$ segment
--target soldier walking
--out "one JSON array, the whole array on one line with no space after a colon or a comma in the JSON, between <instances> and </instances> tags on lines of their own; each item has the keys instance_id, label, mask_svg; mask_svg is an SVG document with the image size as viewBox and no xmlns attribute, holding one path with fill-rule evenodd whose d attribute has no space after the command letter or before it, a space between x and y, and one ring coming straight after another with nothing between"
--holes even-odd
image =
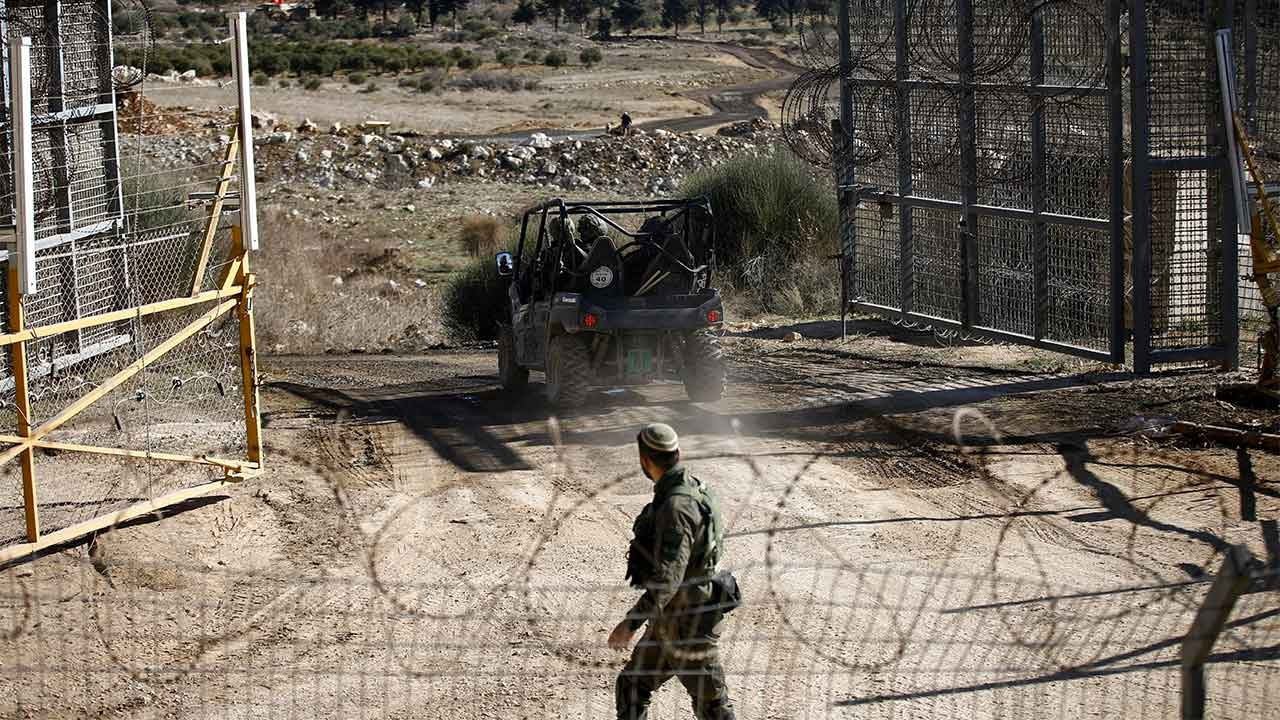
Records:
<instances>
[{"instance_id":1,"label":"soldier walking","mask_svg":"<svg viewBox=\"0 0 1280 720\"><path fill-rule=\"evenodd\" d=\"M677 677L691 696L695 716L700 720L735 720L719 658L718 645L725 614L741 602L734 576L718 571L723 539L723 523L717 500L707 486L681 466L678 435L666 424L649 424L639 433L637 440L642 471L654 484L654 497L635 521L628 557L627 576L633 586L644 589L644 594L608 637L610 648L625 650L641 626L648 625L616 683L616 707L619 720L645 720L652 694L670 678Z\"/></svg>"}]
</instances>

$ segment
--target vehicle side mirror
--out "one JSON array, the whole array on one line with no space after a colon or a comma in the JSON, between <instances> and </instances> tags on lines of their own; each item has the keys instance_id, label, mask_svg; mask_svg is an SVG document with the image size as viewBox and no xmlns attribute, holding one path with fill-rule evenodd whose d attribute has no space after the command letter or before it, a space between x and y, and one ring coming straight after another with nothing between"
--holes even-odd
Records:
<instances>
[{"instance_id":1,"label":"vehicle side mirror","mask_svg":"<svg viewBox=\"0 0 1280 720\"><path fill-rule=\"evenodd\" d=\"M496 259L497 269L497 273L499 277L511 277L514 273L513 259L511 254L507 252L497 253Z\"/></svg>"}]
</instances>

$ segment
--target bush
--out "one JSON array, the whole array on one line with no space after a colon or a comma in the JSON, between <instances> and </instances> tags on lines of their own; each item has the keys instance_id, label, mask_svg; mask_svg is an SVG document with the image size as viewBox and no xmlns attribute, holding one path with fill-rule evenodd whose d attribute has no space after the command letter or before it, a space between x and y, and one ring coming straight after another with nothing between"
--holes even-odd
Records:
<instances>
[{"instance_id":1,"label":"bush","mask_svg":"<svg viewBox=\"0 0 1280 720\"><path fill-rule=\"evenodd\" d=\"M526 61L537 64L541 64L545 55L540 49L530 49L525 53L524 57Z\"/></svg>"},{"instance_id":2,"label":"bush","mask_svg":"<svg viewBox=\"0 0 1280 720\"><path fill-rule=\"evenodd\" d=\"M366 82L367 78L365 74L360 72L355 72L348 75L347 78L348 82L353 85L362 85Z\"/></svg>"},{"instance_id":3,"label":"bush","mask_svg":"<svg viewBox=\"0 0 1280 720\"><path fill-rule=\"evenodd\" d=\"M369 81L361 90L360 92L365 93L372 93L378 91L378 86L373 81Z\"/></svg>"},{"instance_id":4,"label":"bush","mask_svg":"<svg viewBox=\"0 0 1280 720\"><path fill-rule=\"evenodd\" d=\"M431 76L424 76L417 81L416 89L420 92L427 93L434 91L438 84L435 78Z\"/></svg>"},{"instance_id":5,"label":"bush","mask_svg":"<svg viewBox=\"0 0 1280 720\"><path fill-rule=\"evenodd\" d=\"M582 50L579 57L582 64L588 67L594 66L603 60L603 53L597 48L593 47L589 47Z\"/></svg>"},{"instance_id":6,"label":"bush","mask_svg":"<svg viewBox=\"0 0 1280 720\"><path fill-rule=\"evenodd\" d=\"M265 72L257 71L252 75L252 84L258 86L264 86L269 84L270 78Z\"/></svg>"},{"instance_id":7,"label":"bush","mask_svg":"<svg viewBox=\"0 0 1280 720\"><path fill-rule=\"evenodd\" d=\"M292 85L290 81L286 79L280 80L277 84L280 89L289 89Z\"/></svg>"},{"instance_id":8,"label":"bush","mask_svg":"<svg viewBox=\"0 0 1280 720\"><path fill-rule=\"evenodd\" d=\"M460 47L454 46L448 51L447 55L456 62L459 61L468 54L467 51Z\"/></svg>"},{"instance_id":9,"label":"bush","mask_svg":"<svg viewBox=\"0 0 1280 720\"><path fill-rule=\"evenodd\" d=\"M559 68L566 64L568 59L566 54L562 51L558 50L553 50L547 53L543 61L546 66L554 68Z\"/></svg>"},{"instance_id":10,"label":"bush","mask_svg":"<svg viewBox=\"0 0 1280 720\"><path fill-rule=\"evenodd\" d=\"M501 243L502 225L498 219L489 215L471 215L463 218L460 233L460 239L465 250L471 257L482 257L489 258L497 252Z\"/></svg>"},{"instance_id":11,"label":"bush","mask_svg":"<svg viewBox=\"0 0 1280 720\"><path fill-rule=\"evenodd\" d=\"M466 91L479 89L499 91L516 92L523 90L536 90L540 85L539 80L531 78L522 78L513 74L481 72L473 72L468 75L456 77L449 81L449 86Z\"/></svg>"},{"instance_id":12,"label":"bush","mask_svg":"<svg viewBox=\"0 0 1280 720\"><path fill-rule=\"evenodd\" d=\"M320 89L322 85L320 78L311 77L306 80L304 86L307 91L316 91Z\"/></svg>"},{"instance_id":13,"label":"bush","mask_svg":"<svg viewBox=\"0 0 1280 720\"><path fill-rule=\"evenodd\" d=\"M507 294L507 281L497 275L494 258L490 256L477 256L450 278L443 290L441 299L443 323L446 330L452 337L465 340L491 340L497 337L497 323L508 319Z\"/></svg>"},{"instance_id":14,"label":"bush","mask_svg":"<svg viewBox=\"0 0 1280 720\"><path fill-rule=\"evenodd\" d=\"M507 68L513 67L518 63L519 57L515 51L508 49L499 49L495 54L495 61Z\"/></svg>"},{"instance_id":15,"label":"bush","mask_svg":"<svg viewBox=\"0 0 1280 720\"><path fill-rule=\"evenodd\" d=\"M799 314L823 309L833 300L834 274L825 258L837 252L837 208L832 192L815 178L809 166L784 150L767 157L742 156L691 177L685 189L688 196L708 196L715 216L717 261L734 283L767 311Z\"/></svg>"},{"instance_id":16,"label":"bush","mask_svg":"<svg viewBox=\"0 0 1280 720\"><path fill-rule=\"evenodd\" d=\"M458 68L465 70L472 70L478 68L481 63L480 59L474 54L467 54L458 60Z\"/></svg>"}]
</instances>

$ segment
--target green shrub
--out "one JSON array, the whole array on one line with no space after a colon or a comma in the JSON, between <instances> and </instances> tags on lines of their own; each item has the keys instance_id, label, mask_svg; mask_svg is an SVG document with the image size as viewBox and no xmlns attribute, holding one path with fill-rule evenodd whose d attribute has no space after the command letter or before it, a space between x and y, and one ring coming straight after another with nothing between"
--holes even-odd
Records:
<instances>
[{"instance_id":1,"label":"green shrub","mask_svg":"<svg viewBox=\"0 0 1280 720\"><path fill-rule=\"evenodd\" d=\"M543 61L546 66L554 68L559 68L566 64L568 60L567 56L563 51L557 50L553 50L547 53Z\"/></svg>"},{"instance_id":2,"label":"green shrub","mask_svg":"<svg viewBox=\"0 0 1280 720\"><path fill-rule=\"evenodd\" d=\"M375 92L379 89L376 83L369 81L361 90L362 93L371 93Z\"/></svg>"},{"instance_id":3,"label":"green shrub","mask_svg":"<svg viewBox=\"0 0 1280 720\"><path fill-rule=\"evenodd\" d=\"M837 209L833 192L816 178L808 165L784 150L765 157L742 156L692 176L683 191L688 197L705 196L710 200L715 218L717 261L731 281L767 311L796 314L821 310L832 301L837 282L827 257L837 252Z\"/></svg>"},{"instance_id":4,"label":"green shrub","mask_svg":"<svg viewBox=\"0 0 1280 720\"><path fill-rule=\"evenodd\" d=\"M500 49L495 52L495 61L504 66L509 68L515 66L519 60L519 56L515 51L508 49Z\"/></svg>"},{"instance_id":5,"label":"green shrub","mask_svg":"<svg viewBox=\"0 0 1280 720\"><path fill-rule=\"evenodd\" d=\"M474 54L467 54L458 60L458 68L465 70L472 70L478 68L481 63L480 59Z\"/></svg>"},{"instance_id":6,"label":"green shrub","mask_svg":"<svg viewBox=\"0 0 1280 720\"><path fill-rule=\"evenodd\" d=\"M494 256L479 256L470 260L464 268L453 275L443 289L442 298L443 325L452 337L463 340L491 340L497 337L498 322L508 318L507 297L508 281L497 274Z\"/></svg>"},{"instance_id":7,"label":"green shrub","mask_svg":"<svg viewBox=\"0 0 1280 720\"><path fill-rule=\"evenodd\" d=\"M537 64L541 64L545 55L540 49L530 49L525 53L524 57L526 61Z\"/></svg>"},{"instance_id":8,"label":"green shrub","mask_svg":"<svg viewBox=\"0 0 1280 720\"><path fill-rule=\"evenodd\" d=\"M588 67L594 66L603 60L603 55L600 49L593 47L589 47L582 50L579 57L582 64Z\"/></svg>"},{"instance_id":9,"label":"green shrub","mask_svg":"<svg viewBox=\"0 0 1280 720\"><path fill-rule=\"evenodd\" d=\"M287 89L293 86L290 81L286 79L282 80L278 81L278 87L282 89Z\"/></svg>"},{"instance_id":10,"label":"green shrub","mask_svg":"<svg viewBox=\"0 0 1280 720\"><path fill-rule=\"evenodd\" d=\"M419 92L426 93L434 91L437 86L436 78L429 76L424 76L417 81L416 87Z\"/></svg>"},{"instance_id":11,"label":"green shrub","mask_svg":"<svg viewBox=\"0 0 1280 720\"><path fill-rule=\"evenodd\" d=\"M355 72L348 75L347 78L348 82L353 85L362 85L366 82L367 78L365 74L360 72Z\"/></svg>"},{"instance_id":12,"label":"green shrub","mask_svg":"<svg viewBox=\"0 0 1280 720\"><path fill-rule=\"evenodd\" d=\"M269 76L265 72L257 71L252 76L252 84L258 86L264 86L269 84L270 80Z\"/></svg>"},{"instance_id":13,"label":"green shrub","mask_svg":"<svg viewBox=\"0 0 1280 720\"><path fill-rule=\"evenodd\" d=\"M447 55L456 62L459 61L469 53L461 47L454 46L448 51Z\"/></svg>"},{"instance_id":14,"label":"green shrub","mask_svg":"<svg viewBox=\"0 0 1280 720\"><path fill-rule=\"evenodd\" d=\"M304 86L307 91L318 91L322 86L322 82L319 78L311 77L306 80Z\"/></svg>"}]
</instances>

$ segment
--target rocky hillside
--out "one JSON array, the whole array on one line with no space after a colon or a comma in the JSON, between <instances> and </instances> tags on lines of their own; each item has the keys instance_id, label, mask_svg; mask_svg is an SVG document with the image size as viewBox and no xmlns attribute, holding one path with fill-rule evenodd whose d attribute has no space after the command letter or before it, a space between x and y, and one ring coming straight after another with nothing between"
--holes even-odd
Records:
<instances>
[{"instance_id":1,"label":"rocky hillside","mask_svg":"<svg viewBox=\"0 0 1280 720\"><path fill-rule=\"evenodd\" d=\"M586 191L597 189L627 194L652 195L675 193L688 175L742 153L767 153L781 138L776 127L760 120L727 126L714 135L637 130L626 136L606 134L584 139L558 139L536 132L518 144L487 143L457 138L400 135L372 126L349 128L338 125L323 129L308 121L295 125L264 114L254 117L259 181L329 190L428 188L459 179L525 184L541 188ZM219 156L229 137L210 128L182 127L179 136L140 122L146 129L146 162L168 168L202 166Z\"/></svg>"}]
</instances>

